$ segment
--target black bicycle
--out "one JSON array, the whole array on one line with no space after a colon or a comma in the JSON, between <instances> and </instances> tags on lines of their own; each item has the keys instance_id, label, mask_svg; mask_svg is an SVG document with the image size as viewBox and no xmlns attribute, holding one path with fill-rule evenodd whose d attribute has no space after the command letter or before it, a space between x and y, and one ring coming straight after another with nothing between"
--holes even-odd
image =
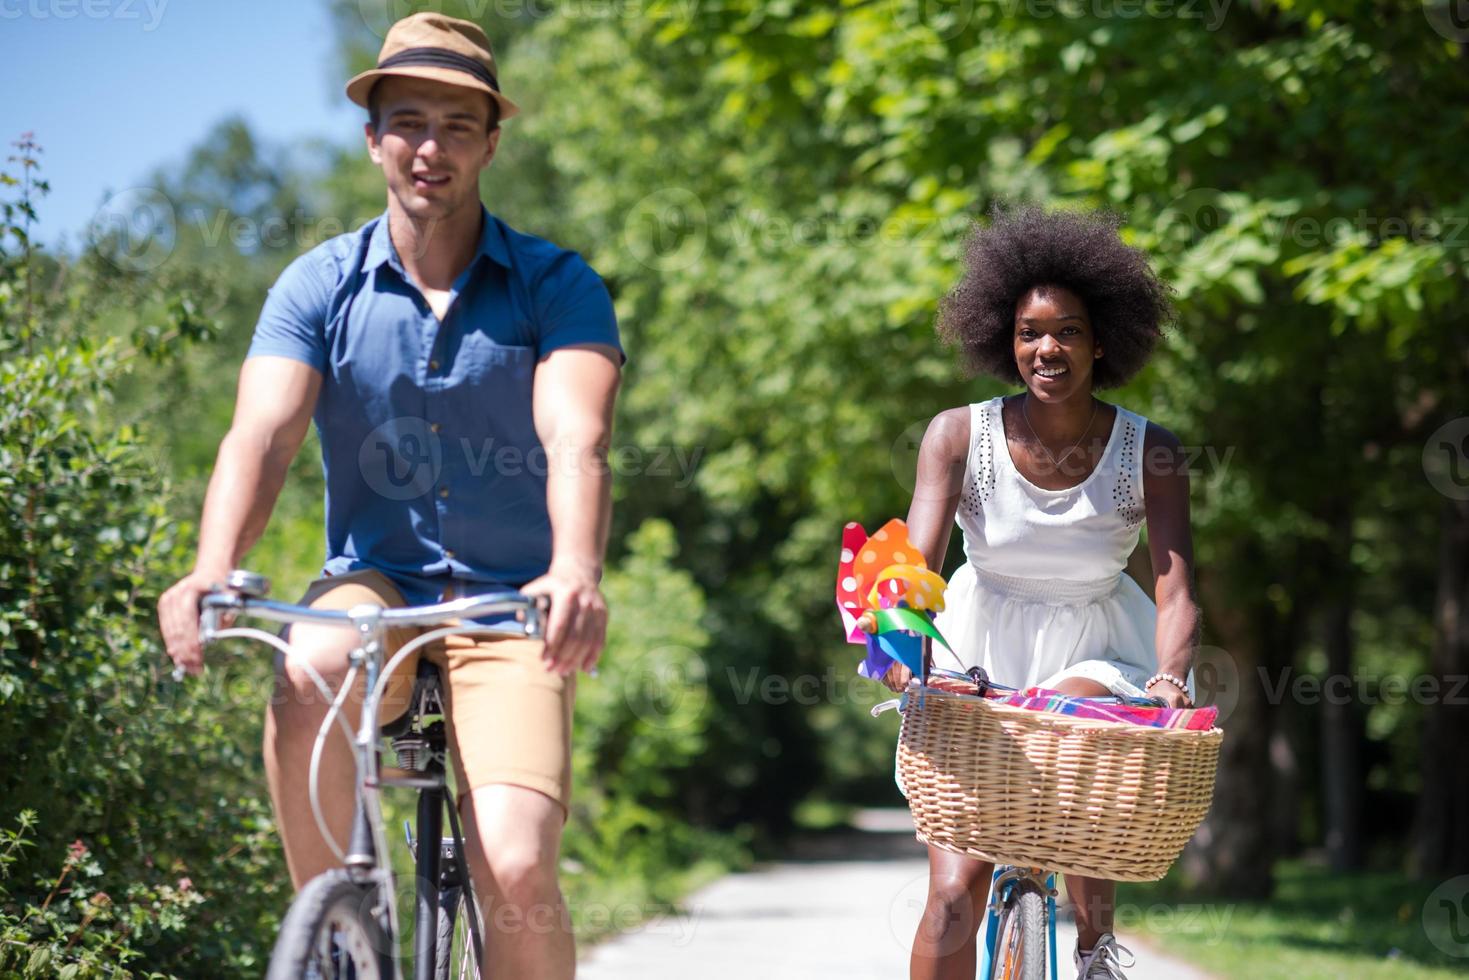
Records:
<instances>
[{"instance_id":1,"label":"black bicycle","mask_svg":"<svg viewBox=\"0 0 1469 980\"><path fill-rule=\"evenodd\" d=\"M400 975L396 944L400 929L379 793L382 787L404 787L418 791L416 827L404 826L415 867L413 980L479 978L484 942L480 911L470 881L462 829L447 786L444 699L439 669L420 658L407 713L384 729L377 718L389 677L411 654L452 634L542 638L546 600L511 592L456 599L434 605L389 609L369 604L338 612L268 601L268 579L236 570L225 585L201 600L201 641L244 637L265 642L292 659L295 655L283 638L260 629L223 625L226 617L246 616L282 623L312 623L352 627L359 638L341 688L334 693L305 659L298 661L330 706L313 746L308 783L312 812L321 833L343 865L310 880L295 898L284 921L268 969L267 980L315 979L394 980ZM317 779L322 748L335 725L351 740L357 759L357 803L349 844L344 852L326 825L319 805ZM340 710L360 675L365 679L366 695L357 731L353 732ZM387 629L402 626L430 627L383 663ZM398 765L381 765L381 741L390 740ZM515 621L482 626L472 620L514 614ZM446 812L450 833L443 834Z\"/></svg>"}]
</instances>

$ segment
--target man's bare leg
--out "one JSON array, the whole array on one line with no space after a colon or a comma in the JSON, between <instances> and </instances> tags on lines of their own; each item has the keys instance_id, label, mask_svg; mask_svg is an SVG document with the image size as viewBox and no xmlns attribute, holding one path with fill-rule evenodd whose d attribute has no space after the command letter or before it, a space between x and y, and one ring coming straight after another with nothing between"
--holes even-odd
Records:
<instances>
[{"instance_id":1,"label":"man's bare leg","mask_svg":"<svg viewBox=\"0 0 1469 980\"><path fill-rule=\"evenodd\" d=\"M486 924L486 975L531 978L535 980L570 980L575 971L575 948L569 913L559 888L557 872L565 812L559 803L538 791L513 785L495 784L474 789L462 802L467 831L471 872Z\"/></svg>"},{"instance_id":2,"label":"man's bare leg","mask_svg":"<svg viewBox=\"0 0 1469 980\"><path fill-rule=\"evenodd\" d=\"M309 770L311 753L319 728L330 706L300 664L292 661L277 666L275 693L267 710L264 739L264 755L270 792L293 884L297 890L317 875L341 864L319 832L309 801ZM336 722L323 747L317 784L322 813L339 847L347 847L355 801L355 756ZM313 665L334 695L347 675L349 653L356 646L356 633L350 628L296 623L290 630L290 646ZM382 597L364 586L345 582L311 603L314 608L344 609L360 603L383 603ZM360 679L342 711L354 733L360 713L363 686Z\"/></svg>"}]
</instances>

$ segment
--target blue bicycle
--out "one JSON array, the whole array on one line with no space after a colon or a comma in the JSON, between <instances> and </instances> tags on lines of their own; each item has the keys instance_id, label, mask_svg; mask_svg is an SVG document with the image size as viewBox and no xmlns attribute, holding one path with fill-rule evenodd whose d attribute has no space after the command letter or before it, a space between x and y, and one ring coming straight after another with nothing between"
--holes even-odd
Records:
<instances>
[{"instance_id":1,"label":"blue bicycle","mask_svg":"<svg viewBox=\"0 0 1469 980\"><path fill-rule=\"evenodd\" d=\"M986 912L978 976L994 980L1058 980L1055 873L1039 868L995 864ZM975 695L982 696L987 690L1013 694L1017 690L991 681L980 667L963 674L931 667L920 684L917 680L901 697L873 707L873 716L891 708L901 709L908 697L924 697L929 679L940 678L973 688ZM1111 696L1083 699L1095 702L1153 707L1164 707L1162 699Z\"/></svg>"}]
</instances>

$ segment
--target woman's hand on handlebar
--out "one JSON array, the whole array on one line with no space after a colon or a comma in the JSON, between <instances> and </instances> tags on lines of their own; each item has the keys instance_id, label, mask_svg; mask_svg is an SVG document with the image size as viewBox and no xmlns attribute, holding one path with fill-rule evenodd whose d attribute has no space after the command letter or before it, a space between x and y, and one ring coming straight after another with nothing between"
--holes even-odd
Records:
<instances>
[{"instance_id":1,"label":"woman's hand on handlebar","mask_svg":"<svg viewBox=\"0 0 1469 980\"><path fill-rule=\"evenodd\" d=\"M882 683L896 693L902 693L913 679L913 674L910 668L895 659L882 679ZM926 669L932 670L932 641L924 637L923 646L923 656Z\"/></svg>"},{"instance_id":2,"label":"woman's hand on handlebar","mask_svg":"<svg viewBox=\"0 0 1469 980\"><path fill-rule=\"evenodd\" d=\"M895 693L902 693L913 678L912 670L899 661L894 660L882 678L882 683Z\"/></svg>"},{"instance_id":3,"label":"woman's hand on handlebar","mask_svg":"<svg viewBox=\"0 0 1469 980\"><path fill-rule=\"evenodd\" d=\"M1173 708L1190 708L1195 706L1188 697L1187 693L1181 690L1171 682L1167 680L1160 680L1147 691L1147 695L1163 701L1166 707Z\"/></svg>"}]
</instances>

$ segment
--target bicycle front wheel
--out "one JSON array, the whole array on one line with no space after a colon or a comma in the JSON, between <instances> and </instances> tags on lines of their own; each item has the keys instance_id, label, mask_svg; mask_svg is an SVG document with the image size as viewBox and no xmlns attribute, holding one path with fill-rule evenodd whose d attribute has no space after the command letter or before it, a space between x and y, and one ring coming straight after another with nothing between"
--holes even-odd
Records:
<instances>
[{"instance_id":1,"label":"bicycle front wheel","mask_svg":"<svg viewBox=\"0 0 1469 980\"><path fill-rule=\"evenodd\" d=\"M475 960L473 944L469 933L467 916L476 914L467 901L461 888L451 887L439 892L439 913L437 919L437 935L436 980L479 980L480 972Z\"/></svg>"},{"instance_id":2,"label":"bicycle front wheel","mask_svg":"<svg viewBox=\"0 0 1469 980\"><path fill-rule=\"evenodd\" d=\"M345 869L333 869L311 880L292 903L274 948L266 980L394 980L391 945L379 914L380 898L376 888L354 881Z\"/></svg>"},{"instance_id":3,"label":"bicycle front wheel","mask_svg":"<svg viewBox=\"0 0 1469 980\"><path fill-rule=\"evenodd\" d=\"M1033 882L1022 880L1013 889L1001 913L996 944L991 961L990 980L1047 980L1048 970L1045 913L1045 896Z\"/></svg>"}]
</instances>

